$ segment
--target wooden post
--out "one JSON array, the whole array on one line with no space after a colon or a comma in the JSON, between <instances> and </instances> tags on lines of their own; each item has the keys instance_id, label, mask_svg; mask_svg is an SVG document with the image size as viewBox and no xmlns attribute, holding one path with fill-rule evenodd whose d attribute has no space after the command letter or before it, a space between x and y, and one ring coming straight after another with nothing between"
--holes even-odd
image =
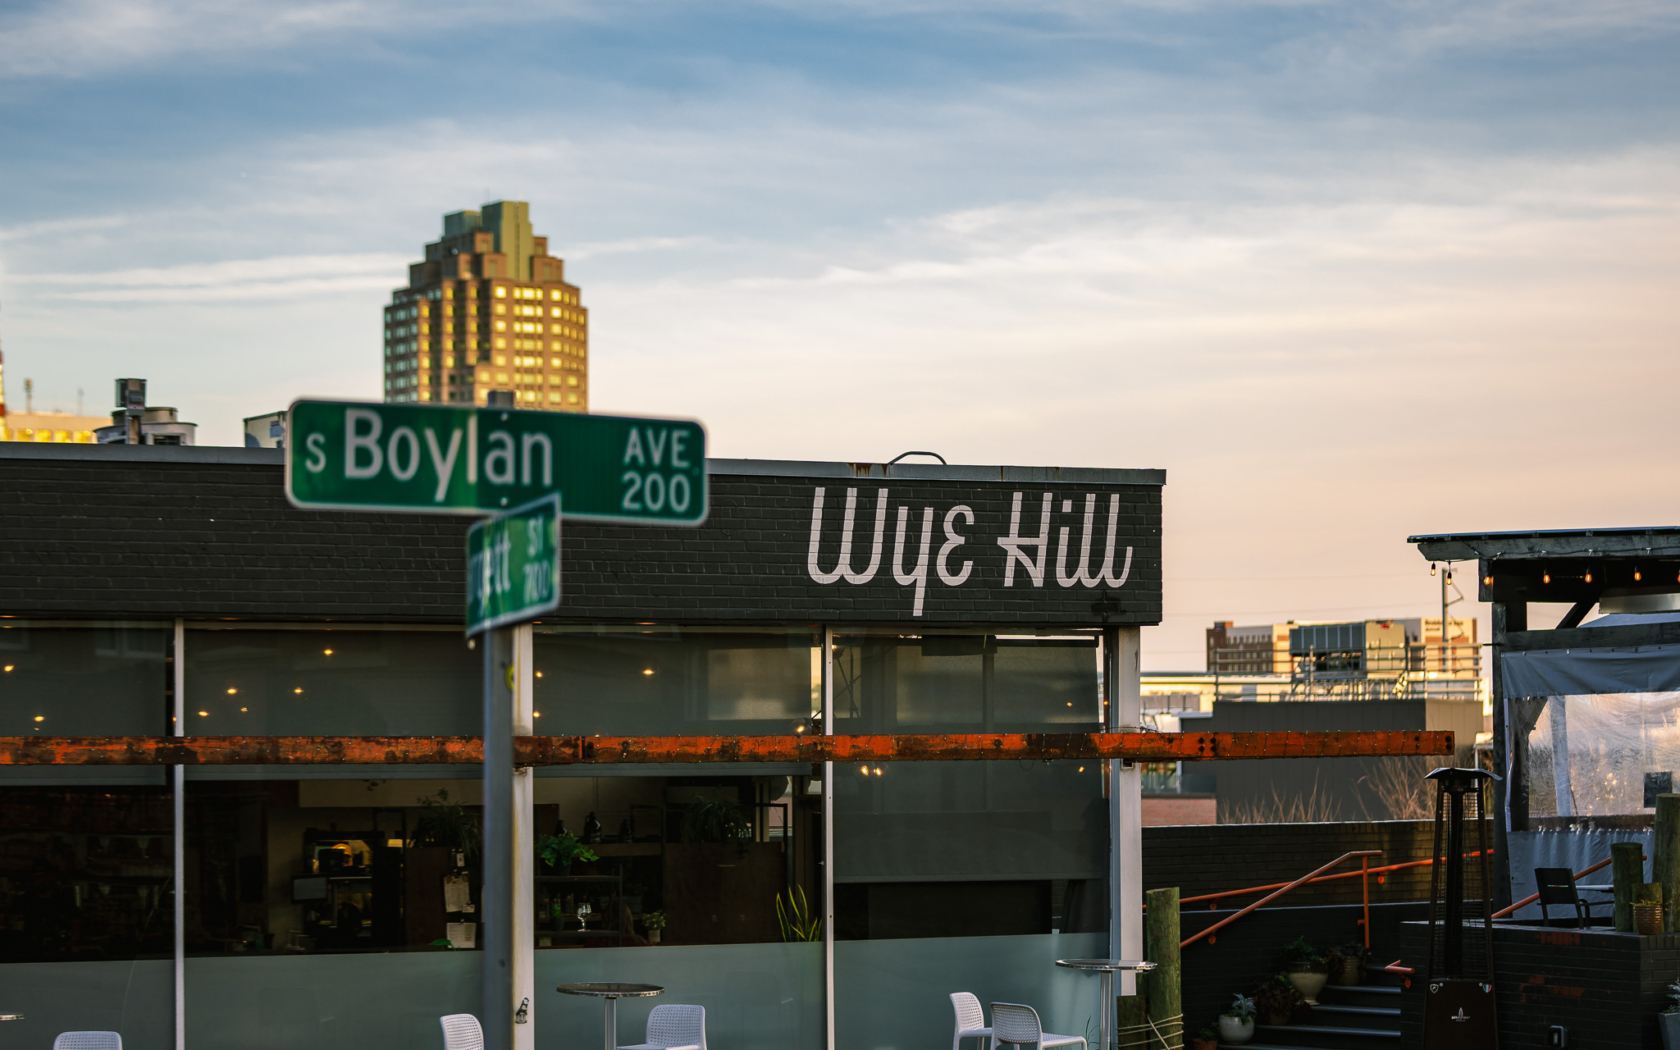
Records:
<instances>
[{"instance_id":1,"label":"wooden post","mask_svg":"<svg viewBox=\"0 0 1680 1050\"><path fill-rule=\"evenodd\" d=\"M1643 847L1640 842L1620 842L1611 845L1614 907L1613 916L1614 929L1618 932L1632 932L1634 928L1632 912L1636 889L1645 883L1644 872Z\"/></svg>"},{"instance_id":2,"label":"wooden post","mask_svg":"<svg viewBox=\"0 0 1680 1050\"><path fill-rule=\"evenodd\" d=\"M1145 891L1145 936L1146 958L1158 965L1140 978L1140 991L1144 993L1147 1014L1154 1027L1150 1034L1150 1050L1182 1050L1184 1021L1182 1014L1180 941L1180 890L1176 887Z\"/></svg>"},{"instance_id":3,"label":"wooden post","mask_svg":"<svg viewBox=\"0 0 1680 1050\"><path fill-rule=\"evenodd\" d=\"M1657 794L1655 809L1653 863L1653 880L1662 886L1664 903L1680 900L1680 794ZM1666 905L1664 911L1664 932L1671 933L1676 931L1675 916Z\"/></svg>"},{"instance_id":4,"label":"wooden post","mask_svg":"<svg viewBox=\"0 0 1680 1050\"><path fill-rule=\"evenodd\" d=\"M1159 1045L1153 1041L1153 1035L1148 1031L1146 1001L1141 991L1136 995L1117 995L1115 1004L1117 1016L1117 1045L1120 1050L1159 1050ZM1140 975L1140 986L1144 975Z\"/></svg>"}]
</instances>

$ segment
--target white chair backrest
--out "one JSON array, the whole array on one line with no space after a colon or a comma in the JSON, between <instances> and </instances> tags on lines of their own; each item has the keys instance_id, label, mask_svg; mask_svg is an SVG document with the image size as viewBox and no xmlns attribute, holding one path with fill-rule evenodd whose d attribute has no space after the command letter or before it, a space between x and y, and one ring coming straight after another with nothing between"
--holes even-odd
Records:
<instances>
[{"instance_id":1,"label":"white chair backrest","mask_svg":"<svg viewBox=\"0 0 1680 1050\"><path fill-rule=\"evenodd\" d=\"M667 1046L697 1045L706 1050L705 1029L705 1011L703 1005L665 1004L653 1008L648 1017L646 1043Z\"/></svg>"},{"instance_id":2,"label":"white chair backrest","mask_svg":"<svg viewBox=\"0 0 1680 1050\"><path fill-rule=\"evenodd\" d=\"M960 992L949 994L955 1013L957 1031L971 1031L986 1028L983 1009L977 997L971 993Z\"/></svg>"},{"instance_id":3,"label":"white chair backrest","mask_svg":"<svg viewBox=\"0 0 1680 1050\"><path fill-rule=\"evenodd\" d=\"M123 1037L115 1032L60 1032L59 1037L52 1041L52 1050L123 1050Z\"/></svg>"},{"instance_id":4,"label":"white chair backrest","mask_svg":"<svg viewBox=\"0 0 1680 1050\"><path fill-rule=\"evenodd\" d=\"M1036 1045L1042 1040L1042 1026L1039 1016L1031 1006L1019 1004L992 1003L994 1041Z\"/></svg>"},{"instance_id":5,"label":"white chair backrest","mask_svg":"<svg viewBox=\"0 0 1680 1050\"><path fill-rule=\"evenodd\" d=\"M482 1029L476 1017L470 1014L456 1014L439 1017L445 1040L445 1050L483 1050L484 1044Z\"/></svg>"},{"instance_id":6,"label":"white chair backrest","mask_svg":"<svg viewBox=\"0 0 1680 1050\"><path fill-rule=\"evenodd\" d=\"M54 1050L121 1050L121 1038L119 1033L107 1031L75 1031L61 1033L54 1039Z\"/></svg>"}]
</instances>

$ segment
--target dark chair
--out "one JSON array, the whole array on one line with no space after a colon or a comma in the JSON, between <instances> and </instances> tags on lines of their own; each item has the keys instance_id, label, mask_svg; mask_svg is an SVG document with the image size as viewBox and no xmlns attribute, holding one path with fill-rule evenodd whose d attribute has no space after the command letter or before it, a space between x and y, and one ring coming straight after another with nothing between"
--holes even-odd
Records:
<instances>
[{"instance_id":1,"label":"dark chair","mask_svg":"<svg viewBox=\"0 0 1680 1050\"><path fill-rule=\"evenodd\" d=\"M1534 868L1544 925L1550 926L1548 905L1573 908L1575 915L1577 928L1583 928L1591 924L1590 905L1578 895L1573 874L1569 868Z\"/></svg>"}]
</instances>

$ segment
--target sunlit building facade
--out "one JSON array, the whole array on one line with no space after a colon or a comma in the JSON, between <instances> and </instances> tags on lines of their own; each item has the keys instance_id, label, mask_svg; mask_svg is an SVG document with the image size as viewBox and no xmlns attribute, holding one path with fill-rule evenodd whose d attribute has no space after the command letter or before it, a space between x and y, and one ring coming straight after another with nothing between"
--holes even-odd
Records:
<instances>
[{"instance_id":1,"label":"sunlit building facade","mask_svg":"<svg viewBox=\"0 0 1680 1050\"><path fill-rule=\"evenodd\" d=\"M424 260L410 265L409 286L396 290L384 312L384 395L387 402L489 403L491 391L506 391L517 408L578 412L588 411L588 318L577 287L564 281L564 261L548 253L547 237L534 235L527 202L498 200L476 211L460 211L444 216L443 238L426 246Z\"/></svg>"}]
</instances>

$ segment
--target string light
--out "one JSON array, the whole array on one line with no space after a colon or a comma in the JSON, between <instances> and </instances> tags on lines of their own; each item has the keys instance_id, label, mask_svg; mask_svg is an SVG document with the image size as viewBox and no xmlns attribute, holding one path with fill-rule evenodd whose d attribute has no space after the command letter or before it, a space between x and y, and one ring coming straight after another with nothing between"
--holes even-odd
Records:
<instances>
[{"instance_id":1,"label":"string light","mask_svg":"<svg viewBox=\"0 0 1680 1050\"><path fill-rule=\"evenodd\" d=\"M1543 584L1550 584L1551 578L1548 572L1543 572L1542 580Z\"/></svg>"},{"instance_id":2,"label":"string light","mask_svg":"<svg viewBox=\"0 0 1680 1050\"><path fill-rule=\"evenodd\" d=\"M1432 562L1430 566L1430 574L1432 577L1436 575L1437 571L1436 563Z\"/></svg>"},{"instance_id":3,"label":"string light","mask_svg":"<svg viewBox=\"0 0 1680 1050\"><path fill-rule=\"evenodd\" d=\"M1639 568L1636 566L1633 572L1633 578L1635 582L1640 582L1642 579L1642 574Z\"/></svg>"},{"instance_id":4,"label":"string light","mask_svg":"<svg viewBox=\"0 0 1680 1050\"><path fill-rule=\"evenodd\" d=\"M1588 583L1592 583L1593 577L1591 571L1586 571L1584 578L1584 582Z\"/></svg>"},{"instance_id":5,"label":"string light","mask_svg":"<svg viewBox=\"0 0 1680 1050\"><path fill-rule=\"evenodd\" d=\"M1489 587L1493 586L1494 578L1492 574L1490 574L1483 577L1483 585Z\"/></svg>"}]
</instances>

